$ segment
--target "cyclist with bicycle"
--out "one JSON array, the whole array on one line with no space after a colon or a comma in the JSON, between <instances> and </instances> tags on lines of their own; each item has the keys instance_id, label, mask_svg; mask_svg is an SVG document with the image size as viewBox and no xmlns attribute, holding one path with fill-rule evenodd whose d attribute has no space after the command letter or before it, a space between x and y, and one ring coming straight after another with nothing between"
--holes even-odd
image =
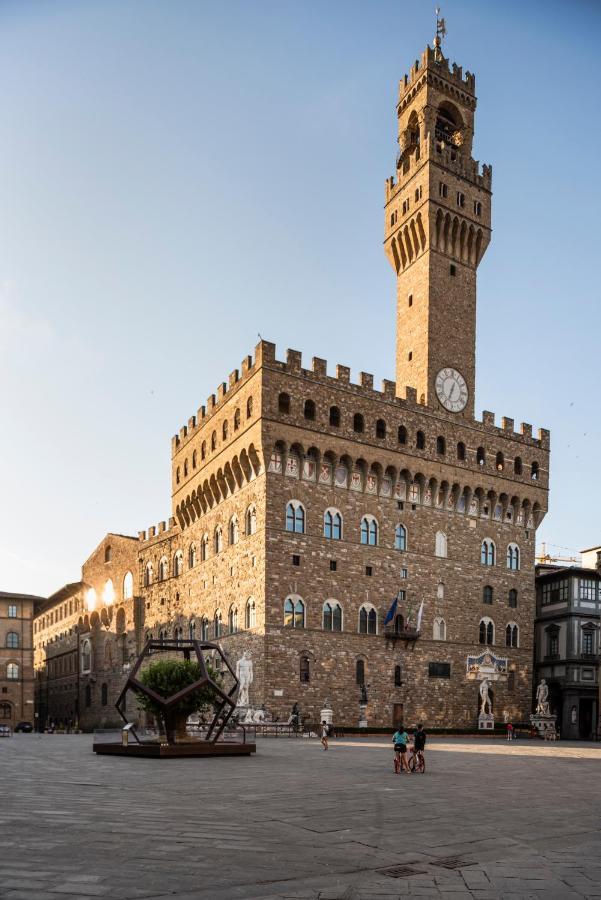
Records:
<instances>
[{"instance_id":1,"label":"cyclist with bicycle","mask_svg":"<svg viewBox=\"0 0 601 900\"><path fill-rule=\"evenodd\" d=\"M398 729L393 736L393 741L395 754L394 763L394 770L396 774L400 774L404 771L409 773L409 769L407 761L407 745L409 737L403 725L399 725Z\"/></svg>"},{"instance_id":2,"label":"cyclist with bicycle","mask_svg":"<svg viewBox=\"0 0 601 900\"><path fill-rule=\"evenodd\" d=\"M411 772L425 772L425 757L424 753L427 737L424 729L422 723L418 723L417 727L414 731L413 736L413 753L411 761Z\"/></svg>"}]
</instances>

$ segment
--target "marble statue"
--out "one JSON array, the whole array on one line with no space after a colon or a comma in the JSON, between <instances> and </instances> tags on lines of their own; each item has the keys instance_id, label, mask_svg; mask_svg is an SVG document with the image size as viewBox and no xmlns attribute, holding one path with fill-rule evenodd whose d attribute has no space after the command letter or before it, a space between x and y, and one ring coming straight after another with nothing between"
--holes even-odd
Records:
<instances>
[{"instance_id":1,"label":"marble statue","mask_svg":"<svg viewBox=\"0 0 601 900\"><path fill-rule=\"evenodd\" d=\"M480 685L479 692L481 700L480 715L486 715L488 706L488 714L492 716L492 704L489 691L489 684L488 679L484 679Z\"/></svg>"},{"instance_id":2,"label":"marble statue","mask_svg":"<svg viewBox=\"0 0 601 900\"><path fill-rule=\"evenodd\" d=\"M537 688L536 695L536 700L537 702L535 715L550 716L550 711L548 698L549 692L548 686L545 679L541 679L541 681Z\"/></svg>"},{"instance_id":3,"label":"marble statue","mask_svg":"<svg viewBox=\"0 0 601 900\"><path fill-rule=\"evenodd\" d=\"M253 680L253 666L250 651L246 650L236 664L236 676L239 681L239 690L237 702L237 706L245 707L249 706L249 690Z\"/></svg>"}]
</instances>

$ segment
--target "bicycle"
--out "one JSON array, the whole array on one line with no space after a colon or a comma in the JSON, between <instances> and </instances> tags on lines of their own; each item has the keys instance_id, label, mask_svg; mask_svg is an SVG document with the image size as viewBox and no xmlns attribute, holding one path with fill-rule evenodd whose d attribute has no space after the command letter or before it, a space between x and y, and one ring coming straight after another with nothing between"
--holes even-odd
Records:
<instances>
[{"instance_id":1,"label":"bicycle","mask_svg":"<svg viewBox=\"0 0 601 900\"><path fill-rule=\"evenodd\" d=\"M410 772L418 774L425 774L426 770L426 766L424 752L421 750L413 751L409 764Z\"/></svg>"}]
</instances>

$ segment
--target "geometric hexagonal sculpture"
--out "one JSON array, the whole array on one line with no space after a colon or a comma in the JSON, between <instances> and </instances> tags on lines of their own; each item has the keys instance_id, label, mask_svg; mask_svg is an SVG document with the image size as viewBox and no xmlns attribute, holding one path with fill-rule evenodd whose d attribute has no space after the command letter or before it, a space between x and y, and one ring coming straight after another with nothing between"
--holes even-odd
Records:
<instances>
[{"instance_id":1,"label":"geometric hexagonal sculpture","mask_svg":"<svg viewBox=\"0 0 601 900\"><path fill-rule=\"evenodd\" d=\"M143 755L131 750L141 751L147 742L141 742L133 724L129 723L125 709L125 702L128 691L148 697L158 708L165 717L182 700L201 688L210 686L216 699L213 704L214 713L205 736L195 742L187 742L185 755L212 755L217 752L221 754L228 749L232 752L245 753L256 752L255 744L227 745L217 743L236 707L239 685L235 672L220 647L215 643L190 639L172 640L160 640L152 639L147 642L135 663L119 696L115 705L120 716L126 724L130 725L129 732L139 746L129 748L131 755ZM170 696L163 696L139 680L137 676L145 660L156 652L166 652L170 654L182 654L187 661L194 655L199 666L201 677ZM220 659L231 686L226 690L212 678L205 661L205 655L209 652ZM116 746L95 744L93 749L97 752L120 752ZM151 755L179 755L173 746L169 751L163 747L161 751ZM194 754L194 744L198 749L198 753Z\"/></svg>"}]
</instances>

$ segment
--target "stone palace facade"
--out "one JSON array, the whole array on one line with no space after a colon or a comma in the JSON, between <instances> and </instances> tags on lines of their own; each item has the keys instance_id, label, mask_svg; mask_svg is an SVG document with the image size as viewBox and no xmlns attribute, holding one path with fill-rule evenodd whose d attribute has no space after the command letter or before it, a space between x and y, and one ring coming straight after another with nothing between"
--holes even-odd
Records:
<instances>
[{"instance_id":1,"label":"stone palace facade","mask_svg":"<svg viewBox=\"0 0 601 900\"><path fill-rule=\"evenodd\" d=\"M249 702L282 720L297 701L303 716L315 721L327 698L339 724L356 725L361 685L367 695L367 723L383 727L422 719L430 726L474 727L478 716L479 680L489 677L496 719L526 721L531 708L535 596L534 573L535 532L547 510L550 434L504 417L498 425L491 411L475 419L476 271L490 240L492 170L472 158L476 101L474 76L449 63L435 43L400 82L397 110L399 150L395 174L385 184L385 252L397 275L397 337L396 382L384 381L378 391L367 372L354 379L345 365L331 373L325 360L314 357L308 367L294 349L280 359L273 344L263 340L172 440L172 517L134 538L108 534L82 569L82 580L55 593L36 619L34 636L39 695L46 717L78 719L84 728L115 721L113 705L128 666L148 637L214 637L233 661L250 650L254 673ZM385 621L395 597L395 615Z\"/></svg>"}]
</instances>

